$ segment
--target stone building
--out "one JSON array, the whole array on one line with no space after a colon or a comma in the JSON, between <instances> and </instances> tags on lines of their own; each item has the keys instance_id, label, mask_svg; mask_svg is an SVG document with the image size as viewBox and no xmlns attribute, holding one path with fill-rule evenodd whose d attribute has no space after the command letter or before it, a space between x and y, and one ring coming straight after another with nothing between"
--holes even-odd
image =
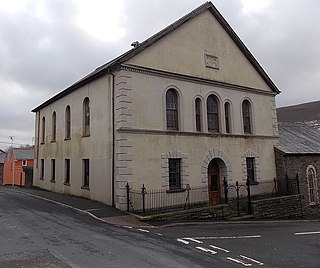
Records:
<instances>
[{"instance_id":1,"label":"stone building","mask_svg":"<svg viewBox=\"0 0 320 268\"><path fill-rule=\"evenodd\" d=\"M294 179L298 174L300 192L302 199L302 207L304 214L311 215L320 215L320 205L319 201L320 193L320 179L319 175L320 167L320 130L309 123L298 122L294 123L279 122L279 144L275 147L276 163L277 174L278 178L283 178L287 176L290 179Z\"/></svg>"},{"instance_id":2,"label":"stone building","mask_svg":"<svg viewBox=\"0 0 320 268\"><path fill-rule=\"evenodd\" d=\"M248 175L255 184L276 176L274 147L277 139L277 121L274 97L280 92L241 40L211 2L207 2L143 42L135 42L132 49L102 66L34 109L36 115L34 185L49 190L83 196L125 209L126 205L126 183L133 189L140 189L143 183L147 189L164 189L167 195L177 195L188 187L203 187L203 198L213 204L221 203L222 181L224 177L231 183L236 180L245 180Z\"/></svg>"}]
</instances>

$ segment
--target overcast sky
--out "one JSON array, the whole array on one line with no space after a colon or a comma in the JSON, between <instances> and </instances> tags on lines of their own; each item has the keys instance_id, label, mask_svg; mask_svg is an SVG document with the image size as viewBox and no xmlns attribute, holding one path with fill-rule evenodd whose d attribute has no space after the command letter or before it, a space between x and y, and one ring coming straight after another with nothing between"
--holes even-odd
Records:
<instances>
[{"instance_id":1,"label":"overcast sky","mask_svg":"<svg viewBox=\"0 0 320 268\"><path fill-rule=\"evenodd\" d=\"M0 149L4 149L11 144L9 136L13 136L15 145L31 143L34 136L34 115L31 110L49 98L67 87L99 66L131 48L130 44L136 40L141 42L205 2L200 0L51 0L0 0ZM214 4L245 44L282 92L277 98L277 107L318 100L320 99L320 59L320 29L319 24L320 0L212 0Z\"/></svg>"}]
</instances>

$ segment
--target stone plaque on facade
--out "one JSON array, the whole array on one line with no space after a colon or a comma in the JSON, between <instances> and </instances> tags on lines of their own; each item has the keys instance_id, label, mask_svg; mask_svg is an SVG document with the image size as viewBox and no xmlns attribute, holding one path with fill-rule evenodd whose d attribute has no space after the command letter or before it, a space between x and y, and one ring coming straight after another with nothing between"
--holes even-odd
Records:
<instances>
[{"instance_id":1,"label":"stone plaque on facade","mask_svg":"<svg viewBox=\"0 0 320 268\"><path fill-rule=\"evenodd\" d=\"M209 68L219 69L219 66L218 57L212 55L206 54L205 55L205 66Z\"/></svg>"}]
</instances>

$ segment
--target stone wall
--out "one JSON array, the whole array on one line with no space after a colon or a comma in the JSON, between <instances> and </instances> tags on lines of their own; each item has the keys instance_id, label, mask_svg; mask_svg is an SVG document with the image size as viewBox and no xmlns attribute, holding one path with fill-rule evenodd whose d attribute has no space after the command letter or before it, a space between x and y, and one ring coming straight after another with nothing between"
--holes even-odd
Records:
<instances>
[{"instance_id":1,"label":"stone wall","mask_svg":"<svg viewBox=\"0 0 320 268\"><path fill-rule=\"evenodd\" d=\"M207 220L211 219L214 220L218 220L229 219L237 216L236 212L227 205L223 204L221 205L208 207L191 209L188 210L171 212L147 216L140 216L136 215L139 220L144 221L151 221L149 220L158 221L182 220Z\"/></svg>"},{"instance_id":2,"label":"stone wall","mask_svg":"<svg viewBox=\"0 0 320 268\"><path fill-rule=\"evenodd\" d=\"M292 195L290 196L286 196L278 197L267 199L252 201L252 208L253 214L255 219L269 219L294 218L303 216L302 211L301 195Z\"/></svg>"},{"instance_id":3,"label":"stone wall","mask_svg":"<svg viewBox=\"0 0 320 268\"><path fill-rule=\"evenodd\" d=\"M294 179L298 173L299 178L299 182L302 206L304 215L309 216L320 215L320 205L319 201L315 204L310 204L309 198L309 194L307 178L306 174L308 166L312 165L316 169L316 173L318 193L318 198L320 198L320 155L314 154L284 154L278 151L275 151L277 178L284 178L286 173L290 179Z\"/></svg>"}]
</instances>

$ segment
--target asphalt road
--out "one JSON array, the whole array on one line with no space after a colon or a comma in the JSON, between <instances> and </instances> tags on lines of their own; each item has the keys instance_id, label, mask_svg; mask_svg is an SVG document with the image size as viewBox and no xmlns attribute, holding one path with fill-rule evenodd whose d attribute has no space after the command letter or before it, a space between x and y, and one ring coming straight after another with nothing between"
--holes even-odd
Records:
<instances>
[{"instance_id":1,"label":"asphalt road","mask_svg":"<svg viewBox=\"0 0 320 268\"><path fill-rule=\"evenodd\" d=\"M190 225L163 227L122 225L116 226L101 222L85 214L20 193L7 191L4 187L0 191L0 267L92 267L215 267L320 267L320 222L282 222L231 224Z\"/></svg>"},{"instance_id":2,"label":"asphalt road","mask_svg":"<svg viewBox=\"0 0 320 268\"><path fill-rule=\"evenodd\" d=\"M64 207L16 192L7 191L3 187L0 191L0 268L22 267L26 268L45 267L154 267L224 267L225 262L218 259L203 258L202 254L192 254L193 250L185 247L171 238L167 238L153 228L149 231L140 228L136 229L128 227L117 227L101 222L86 215Z\"/></svg>"}]
</instances>

